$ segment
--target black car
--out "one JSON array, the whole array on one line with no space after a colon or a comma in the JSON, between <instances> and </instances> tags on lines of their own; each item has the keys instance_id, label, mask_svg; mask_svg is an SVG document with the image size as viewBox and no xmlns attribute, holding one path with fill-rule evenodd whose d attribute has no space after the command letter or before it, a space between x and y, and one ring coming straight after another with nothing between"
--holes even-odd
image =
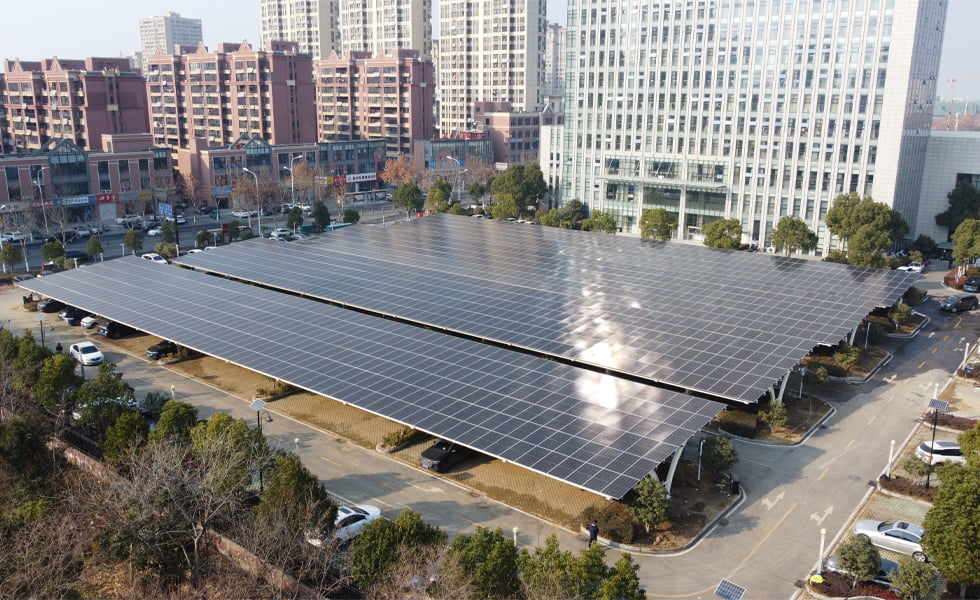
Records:
<instances>
[{"instance_id":1,"label":"black car","mask_svg":"<svg viewBox=\"0 0 980 600\"><path fill-rule=\"evenodd\" d=\"M90 257L84 251L80 250L75 250L69 249L65 251L64 255L66 259L75 260L86 260Z\"/></svg>"},{"instance_id":2,"label":"black car","mask_svg":"<svg viewBox=\"0 0 980 600\"><path fill-rule=\"evenodd\" d=\"M149 347L146 351L146 358L153 360L158 360L166 356L176 354L180 348L176 344L168 340L164 340Z\"/></svg>"},{"instance_id":3,"label":"black car","mask_svg":"<svg viewBox=\"0 0 980 600\"><path fill-rule=\"evenodd\" d=\"M977 308L978 304L978 297L972 294L958 294L960 295L950 296L943 299L939 302L939 309L955 313L962 310L972 310Z\"/></svg>"},{"instance_id":4,"label":"black car","mask_svg":"<svg viewBox=\"0 0 980 600\"><path fill-rule=\"evenodd\" d=\"M974 292L972 293L980 292L980 277L971 277L963 284L962 289L965 292Z\"/></svg>"},{"instance_id":5,"label":"black car","mask_svg":"<svg viewBox=\"0 0 980 600\"><path fill-rule=\"evenodd\" d=\"M74 326L79 325L83 318L89 315L89 313L80 309L73 307L67 307L58 314L68 325Z\"/></svg>"},{"instance_id":6,"label":"black car","mask_svg":"<svg viewBox=\"0 0 980 600\"><path fill-rule=\"evenodd\" d=\"M420 463L424 468L434 470L438 472L445 472L455 464L469 457L475 455L475 451L463 446L444 440L439 440L429 448L422 452L420 456Z\"/></svg>"},{"instance_id":7,"label":"black car","mask_svg":"<svg viewBox=\"0 0 980 600\"><path fill-rule=\"evenodd\" d=\"M105 336L111 339L117 339L123 336L134 332L135 330L128 326L113 321L109 321L99 326L97 334Z\"/></svg>"},{"instance_id":8,"label":"black car","mask_svg":"<svg viewBox=\"0 0 980 600\"><path fill-rule=\"evenodd\" d=\"M37 310L44 313L54 313L63 309L66 305L60 301L52 299L47 299L39 302L37 306Z\"/></svg>"}]
</instances>

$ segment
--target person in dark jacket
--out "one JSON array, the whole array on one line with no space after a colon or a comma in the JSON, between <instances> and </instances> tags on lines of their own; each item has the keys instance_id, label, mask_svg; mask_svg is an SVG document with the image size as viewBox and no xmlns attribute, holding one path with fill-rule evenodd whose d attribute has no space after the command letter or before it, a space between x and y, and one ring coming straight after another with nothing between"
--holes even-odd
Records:
<instances>
[{"instance_id":1,"label":"person in dark jacket","mask_svg":"<svg viewBox=\"0 0 980 600\"><path fill-rule=\"evenodd\" d=\"M599 528L596 521L594 520L588 525L589 539L589 547L597 541L599 530Z\"/></svg>"}]
</instances>

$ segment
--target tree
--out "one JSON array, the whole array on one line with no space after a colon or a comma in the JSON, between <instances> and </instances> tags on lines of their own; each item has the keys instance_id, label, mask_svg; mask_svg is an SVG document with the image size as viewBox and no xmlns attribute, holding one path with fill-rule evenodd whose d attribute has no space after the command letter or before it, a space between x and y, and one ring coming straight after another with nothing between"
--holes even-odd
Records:
<instances>
[{"instance_id":1,"label":"tree","mask_svg":"<svg viewBox=\"0 0 980 600\"><path fill-rule=\"evenodd\" d=\"M856 365L860 358L860 349L846 342L841 342L838 346L834 353L834 360L839 364L848 369Z\"/></svg>"},{"instance_id":2,"label":"tree","mask_svg":"<svg viewBox=\"0 0 980 600\"><path fill-rule=\"evenodd\" d=\"M55 353L48 348L37 343L31 331L26 331L18 338L16 346L16 354L12 366L12 386L18 391L24 394L31 394L38 380L41 369L48 358Z\"/></svg>"},{"instance_id":3,"label":"tree","mask_svg":"<svg viewBox=\"0 0 980 600\"><path fill-rule=\"evenodd\" d=\"M466 187L466 194L477 201L481 200L487 191L486 186L480 183L475 181Z\"/></svg>"},{"instance_id":4,"label":"tree","mask_svg":"<svg viewBox=\"0 0 980 600\"><path fill-rule=\"evenodd\" d=\"M185 445L190 443L191 430L197 422L197 409L192 405L170 399L164 406L157 424L157 428L150 433L148 439L152 443L170 441L178 445Z\"/></svg>"},{"instance_id":5,"label":"tree","mask_svg":"<svg viewBox=\"0 0 980 600\"><path fill-rule=\"evenodd\" d=\"M638 575L639 565L635 563L629 553L623 553L612 569L608 577L602 582L597 600L642 600L646 598L645 592L640 586Z\"/></svg>"},{"instance_id":6,"label":"tree","mask_svg":"<svg viewBox=\"0 0 980 600\"><path fill-rule=\"evenodd\" d=\"M178 249L175 243L169 242L159 242L154 248L155 252L165 258L170 260L176 257L178 253Z\"/></svg>"},{"instance_id":7,"label":"tree","mask_svg":"<svg viewBox=\"0 0 980 600\"><path fill-rule=\"evenodd\" d=\"M573 199L558 209L559 213L560 228L573 229L577 229L584 217L585 211L585 207L581 201Z\"/></svg>"},{"instance_id":8,"label":"tree","mask_svg":"<svg viewBox=\"0 0 980 600\"><path fill-rule=\"evenodd\" d=\"M0 422L0 464L9 472L15 474L21 483L33 488L43 485L45 479L51 474L55 464L52 453L46 448L50 437L50 428L37 418L31 416L23 418L7 418Z\"/></svg>"},{"instance_id":9,"label":"tree","mask_svg":"<svg viewBox=\"0 0 980 600\"><path fill-rule=\"evenodd\" d=\"M323 232L330 224L331 219L330 214L325 204L321 199L314 202L312 214L315 227L318 232Z\"/></svg>"},{"instance_id":10,"label":"tree","mask_svg":"<svg viewBox=\"0 0 980 600\"><path fill-rule=\"evenodd\" d=\"M65 250L63 245L57 242L47 242L41 245L40 250L43 259L48 262L52 262L64 257L65 253Z\"/></svg>"},{"instance_id":11,"label":"tree","mask_svg":"<svg viewBox=\"0 0 980 600\"><path fill-rule=\"evenodd\" d=\"M145 419L137 413L128 412L120 415L113 425L109 426L106 430L103 448L103 457L106 462L111 465L119 464L130 451L145 444L149 431L149 427Z\"/></svg>"},{"instance_id":12,"label":"tree","mask_svg":"<svg viewBox=\"0 0 980 600\"><path fill-rule=\"evenodd\" d=\"M350 558L356 581L361 589L367 589L379 581L397 559L399 554L399 549L416 549L445 545L446 535L441 529L424 523L419 513L409 510L403 510L395 521L380 519L373 521L364 527L360 535L352 541Z\"/></svg>"},{"instance_id":13,"label":"tree","mask_svg":"<svg viewBox=\"0 0 980 600\"><path fill-rule=\"evenodd\" d=\"M733 467L738 461L737 453L731 443L727 438L720 436L708 436L705 440L702 450L702 464L707 471L716 475L724 472Z\"/></svg>"},{"instance_id":14,"label":"tree","mask_svg":"<svg viewBox=\"0 0 980 600\"><path fill-rule=\"evenodd\" d=\"M592 212L592 217L582 221L581 226L582 230L587 231L595 231L603 233L609 233L614 234L617 230L616 220L611 214L605 213L597 210Z\"/></svg>"},{"instance_id":15,"label":"tree","mask_svg":"<svg viewBox=\"0 0 980 600\"><path fill-rule=\"evenodd\" d=\"M426 199L426 207L428 212L433 213L442 213L448 210L450 203L450 196L443 186L436 185L443 182L436 182L429 190Z\"/></svg>"},{"instance_id":16,"label":"tree","mask_svg":"<svg viewBox=\"0 0 980 600\"><path fill-rule=\"evenodd\" d=\"M392 195L392 202L394 207L398 209L402 209L409 213L417 212L421 210L424 202L422 192L414 182L407 182L399 185Z\"/></svg>"},{"instance_id":17,"label":"tree","mask_svg":"<svg viewBox=\"0 0 980 600\"><path fill-rule=\"evenodd\" d=\"M909 321L912 316L912 308L904 302L898 301L892 307L887 315L889 319L896 324L896 330L898 325Z\"/></svg>"},{"instance_id":18,"label":"tree","mask_svg":"<svg viewBox=\"0 0 980 600\"><path fill-rule=\"evenodd\" d=\"M705 246L719 248L736 249L740 246L742 231L741 223L736 219L722 219L704 225L703 229Z\"/></svg>"},{"instance_id":19,"label":"tree","mask_svg":"<svg viewBox=\"0 0 980 600\"><path fill-rule=\"evenodd\" d=\"M352 208L348 208L343 211L343 222L348 223L355 224L359 222L360 218L360 214L357 210Z\"/></svg>"},{"instance_id":20,"label":"tree","mask_svg":"<svg viewBox=\"0 0 980 600\"><path fill-rule=\"evenodd\" d=\"M197 232L195 236L195 247L202 248L207 247L212 240L211 233L206 229L202 229Z\"/></svg>"},{"instance_id":21,"label":"tree","mask_svg":"<svg viewBox=\"0 0 980 600\"><path fill-rule=\"evenodd\" d=\"M965 457L967 464L971 469L980 470L980 424L978 424L960 434L957 439L961 447L961 450Z\"/></svg>"},{"instance_id":22,"label":"tree","mask_svg":"<svg viewBox=\"0 0 980 600\"><path fill-rule=\"evenodd\" d=\"M879 552L871 543L870 539L863 535L853 535L839 546L837 552L840 562L840 567L852 576L852 589L859 581L867 581L875 578L879 572L881 558Z\"/></svg>"},{"instance_id":23,"label":"tree","mask_svg":"<svg viewBox=\"0 0 980 600\"><path fill-rule=\"evenodd\" d=\"M241 238L241 226L240 222L236 219L229 221L228 228L228 234L229 238L233 240Z\"/></svg>"},{"instance_id":24,"label":"tree","mask_svg":"<svg viewBox=\"0 0 980 600\"><path fill-rule=\"evenodd\" d=\"M450 556L459 562L464 571L473 577L479 598L492 599L511 599L518 593L520 586L517 575L517 553L513 542L505 536L499 527L494 531L479 526L473 535L460 534L452 542L449 552Z\"/></svg>"},{"instance_id":25,"label":"tree","mask_svg":"<svg viewBox=\"0 0 980 600\"><path fill-rule=\"evenodd\" d=\"M123 243L125 248L135 253L143 250L143 235L141 231L133 229L126 232L123 239Z\"/></svg>"},{"instance_id":26,"label":"tree","mask_svg":"<svg viewBox=\"0 0 980 600\"><path fill-rule=\"evenodd\" d=\"M117 372L115 363L103 362L98 368L96 376L83 382L76 395L76 407L80 415L78 425L92 427L100 438L109 427L113 425L122 414L135 406L133 387L122 379L122 373Z\"/></svg>"},{"instance_id":27,"label":"tree","mask_svg":"<svg viewBox=\"0 0 980 600\"><path fill-rule=\"evenodd\" d=\"M17 264L23 260L23 253L19 247L13 243L9 242L2 245L4 246L0 250L0 263L6 266L9 266L12 272Z\"/></svg>"},{"instance_id":28,"label":"tree","mask_svg":"<svg viewBox=\"0 0 980 600\"><path fill-rule=\"evenodd\" d=\"M937 586L937 572L929 563L917 561L912 556L903 556L898 561L898 570L892 574L892 591L896 592L903 600L924 600L932 596Z\"/></svg>"},{"instance_id":29,"label":"tree","mask_svg":"<svg viewBox=\"0 0 980 600\"><path fill-rule=\"evenodd\" d=\"M925 532L921 543L929 558L948 581L960 584L961 598L965 598L966 586L980 583L980 546L977 542L980 537L980 477L975 462L966 466L952 464L944 465L936 470L942 483L934 497L932 507L926 514L923 525Z\"/></svg>"},{"instance_id":30,"label":"tree","mask_svg":"<svg viewBox=\"0 0 980 600\"><path fill-rule=\"evenodd\" d=\"M160 235L162 243L171 244L176 244L176 224L174 221L164 220L160 226Z\"/></svg>"},{"instance_id":31,"label":"tree","mask_svg":"<svg viewBox=\"0 0 980 600\"><path fill-rule=\"evenodd\" d=\"M937 256L939 251L937 243L930 237L923 234L920 234L909 246L910 251L919 251L922 255L925 258Z\"/></svg>"},{"instance_id":32,"label":"tree","mask_svg":"<svg viewBox=\"0 0 980 600\"><path fill-rule=\"evenodd\" d=\"M101 255L104 251L103 247L98 237L92 236L88 239L86 246L85 253L91 258Z\"/></svg>"},{"instance_id":33,"label":"tree","mask_svg":"<svg viewBox=\"0 0 980 600\"><path fill-rule=\"evenodd\" d=\"M500 193L495 197L496 203L490 207L490 211L494 219L503 220L520 218L521 214L521 209L514 197L509 193Z\"/></svg>"},{"instance_id":34,"label":"tree","mask_svg":"<svg viewBox=\"0 0 980 600\"><path fill-rule=\"evenodd\" d=\"M639 481L632 491L633 495L627 507L630 514L645 527L647 533L651 531L651 526L658 524L666 520L668 516L669 503L666 489L660 481L648 475Z\"/></svg>"},{"instance_id":35,"label":"tree","mask_svg":"<svg viewBox=\"0 0 980 600\"><path fill-rule=\"evenodd\" d=\"M403 155L394 160L386 162L384 170L381 175L381 179L386 183L390 185L397 186L408 183L417 183L418 178L407 156Z\"/></svg>"},{"instance_id":36,"label":"tree","mask_svg":"<svg viewBox=\"0 0 980 600\"><path fill-rule=\"evenodd\" d=\"M960 263L971 261L980 256L980 220L976 219L966 219L960 224L952 235L953 247L953 258Z\"/></svg>"},{"instance_id":37,"label":"tree","mask_svg":"<svg viewBox=\"0 0 980 600\"><path fill-rule=\"evenodd\" d=\"M809 252L817 248L818 242L818 236L807 225L803 220L797 217L787 215L782 217L773 231L770 240L772 245L778 248L782 248L786 256L789 256L798 249L802 252Z\"/></svg>"},{"instance_id":38,"label":"tree","mask_svg":"<svg viewBox=\"0 0 980 600\"><path fill-rule=\"evenodd\" d=\"M673 232L677 226L677 218L670 214L666 209L660 208L643 210L640 217L640 233L641 237L647 239L651 238L666 242L672 238Z\"/></svg>"},{"instance_id":39,"label":"tree","mask_svg":"<svg viewBox=\"0 0 980 600\"><path fill-rule=\"evenodd\" d=\"M951 191L947 195L949 206L946 211L935 215L935 221L938 226L945 227L950 234L957 229L962 222L968 219L980 219L980 192L969 182L964 181L960 183Z\"/></svg>"},{"instance_id":40,"label":"tree","mask_svg":"<svg viewBox=\"0 0 980 600\"><path fill-rule=\"evenodd\" d=\"M489 185L490 191L493 195L496 203L500 195L509 195L516 205L517 209L516 218L528 211L528 206L536 205L539 199L547 193L547 185L544 181L540 168L535 162L528 165L513 165L504 172L496 176Z\"/></svg>"},{"instance_id":41,"label":"tree","mask_svg":"<svg viewBox=\"0 0 980 600\"><path fill-rule=\"evenodd\" d=\"M534 547L532 551L523 548L517 562L521 575L520 579L524 596L528 600L570 600L579 597L577 583L573 575L578 559L570 552L561 550L556 535L552 534L545 541L544 547Z\"/></svg>"},{"instance_id":42,"label":"tree","mask_svg":"<svg viewBox=\"0 0 980 600\"><path fill-rule=\"evenodd\" d=\"M856 192L837 196L828 212L825 221L829 231L841 240L841 249L846 250L850 264L879 267L883 261L882 255L891 245L904 237L909 232L909 227L899 213L882 203L875 202L871 197L860 198Z\"/></svg>"},{"instance_id":43,"label":"tree","mask_svg":"<svg viewBox=\"0 0 980 600\"><path fill-rule=\"evenodd\" d=\"M261 517L273 512L279 513L281 519L292 525L292 529L304 537L309 524L305 522L311 513L318 515L327 526L332 527L336 516L337 507L319 481L302 463L295 454L278 454L264 473L265 489L255 510L257 516ZM307 503L312 503L311 510L308 510Z\"/></svg>"},{"instance_id":44,"label":"tree","mask_svg":"<svg viewBox=\"0 0 980 600\"><path fill-rule=\"evenodd\" d=\"M35 400L47 410L58 415L60 426L69 423L74 409L74 393L82 379L75 373L75 361L66 355L62 354L54 354L43 362L33 389Z\"/></svg>"},{"instance_id":45,"label":"tree","mask_svg":"<svg viewBox=\"0 0 980 600\"><path fill-rule=\"evenodd\" d=\"M287 213L286 224L288 229L295 232L300 229L304 221L303 211L299 206L295 206Z\"/></svg>"}]
</instances>

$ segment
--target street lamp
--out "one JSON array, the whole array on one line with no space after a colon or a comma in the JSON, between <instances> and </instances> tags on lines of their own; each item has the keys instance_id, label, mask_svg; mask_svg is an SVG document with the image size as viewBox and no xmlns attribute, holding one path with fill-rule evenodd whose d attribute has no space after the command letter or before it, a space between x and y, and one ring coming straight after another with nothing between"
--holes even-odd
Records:
<instances>
[{"instance_id":1,"label":"street lamp","mask_svg":"<svg viewBox=\"0 0 980 600\"><path fill-rule=\"evenodd\" d=\"M50 167L44 166L37 171L37 178L34 182L38 187L45 230L45 234L49 233L48 223L46 215L46 210L42 184L43 186L43 172Z\"/></svg>"},{"instance_id":2,"label":"street lamp","mask_svg":"<svg viewBox=\"0 0 980 600\"><path fill-rule=\"evenodd\" d=\"M294 178L293 165L296 160L304 159L306 157L302 154L291 158L289 167L284 167L290 172L291 180L291 202L295 207L295 191Z\"/></svg>"},{"instance_id":3,"label":"street lamp","mask_svg":"<svg viewBox=\"0 0 980 600\"><path fill-rule=\"evenodd\" d=\"M255 179L256 194L258 221L258 233L259 237L263 237L261 221L262 212L261 201L259 195L259 186L258 177L256 173L247 168L243 167L242 171L251 174Z\"/></svg>"},{"instance_id":4,"label":"street lamp","mask_svg":"<svg viewBox=\"0 0 980 600\"><path fill-rule=\"evenodd\" d=\"M459 188L457 194L457 203L461 203L461 196L462 190L459 185L461 176L469 170L467 169L463 169L462 166L461 161L457 159L450 155L447 155L446 158L455 162L457 166L457 170L456 174L454 178L454 188Z\"/></svg>"}]
</instances>

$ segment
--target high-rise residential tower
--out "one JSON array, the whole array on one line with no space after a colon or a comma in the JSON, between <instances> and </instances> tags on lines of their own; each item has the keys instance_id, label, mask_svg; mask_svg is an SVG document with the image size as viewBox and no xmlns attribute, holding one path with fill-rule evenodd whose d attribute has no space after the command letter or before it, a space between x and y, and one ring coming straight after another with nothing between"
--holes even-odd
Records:
<instances>
[{"instance_id":1,"label":"high-rise residential tower","mask_svg":"<svg viewBox=\"0 0 980 600\"><path fill-rule=\"evenodd\" d=\"M176 45L195 46L203 41L202 21L199 19L185 18L174 12L168 12L161 16L149 17L140 19L141 54L144 59L155 54L159 48L166 54L172 54Z\"/></svg>"},{"instance_id":2,"label":"high-rise residential tower","mask_svg":"<svg viewBox=\"0 0 980 600\"><path fill-rule=\"evenodd\" d=\"M339 51L341 47L338 20L337 0L260 0L261 36L262 45L272 41L291 41L299 44L299 52L312 55L315 60L328 56L333 49Z\"/></svg>"},{"instance_id":3,"label":"high-rise residential tower","mask_svg":"<svg viewBox=\"0 0 980 600\"><path fill-rule=\"evenodd\" d=\"M440 106L439 125L441 135L450 137L470 131L474 126L474 102L509 102L513 111L532 111L540 109L543 103L545 37L547 25L545 0L442 0L440 4L440 62L437 69L440 91Z\"/></svg>"},{"instance_id":4,"label":"high-rise residential tower","mask_svg":"<svg viewBox=\"0 0 980 600\"><path fill-rule=\"evenodd\" d=\"M556 23L548 23L546 33L546 50L544 56L544 65L545 73L544 96L557 96L564 95L565 85L564 81L566 62L566 43L565 28Z\"/></svg>"},{"instance_id":5,"label":"high-rise residential tower","mask_svg":"<svg viewBox=\"0 0 980 600\"><path fill-rule=\"evenodd\" d=\"M705 223L731 217L741 221L744 241L764 242L782 216L799 216L820 236L822 253L832 245L823 221L836 195L853 191L890 205L903 215L913 232L941 50L947 3L941 0L878 0L807 2L728 0L685 2L611 0L601 4L570 0L568 8L565 139L562 202L579 199L590 207L615 216L620 226L636 233L642 210L662 207L679 219L679 237L696 239Z\"/></svg>"},{"instance_id":6,"label":"high-rise residential tower","mask_svg":"<svg viewBox=\"0 0 980 600\"><path fill-rule=\"evenodd\" d=\"M432 54L432 5L431 0L348 0L340 4L341 37L343 53L362 52L378 55L401 49L414 49L420 52L422 60L431 60Z\"/></svg>"}]
</instances>

